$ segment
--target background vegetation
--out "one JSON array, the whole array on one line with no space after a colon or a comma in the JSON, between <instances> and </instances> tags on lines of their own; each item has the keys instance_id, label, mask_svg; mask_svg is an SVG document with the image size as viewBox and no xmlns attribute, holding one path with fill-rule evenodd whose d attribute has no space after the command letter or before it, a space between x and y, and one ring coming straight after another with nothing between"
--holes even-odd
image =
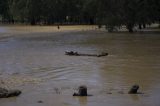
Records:
<instances>
[{"instance_id":1,"label":"background vegetation","mask_svg":"<svg viewBox=\"0 0 160 106\"><path fill-rule=\"evenodd\" d=\"M0 0L0 19L1 23L8 23L12 24L17 23L22 23L34 25L39 24L43 25L60 24L94 24L99 25L100 28L102 26L100 25L105 25L108 30L110 31L114 30L114 28L123 26L125 25L127 29L131 32L133 31L134 26L139 26L140 29L145 27L148 24L156 23L160 23L160 0Z\"/></svg>"}]
</instances>

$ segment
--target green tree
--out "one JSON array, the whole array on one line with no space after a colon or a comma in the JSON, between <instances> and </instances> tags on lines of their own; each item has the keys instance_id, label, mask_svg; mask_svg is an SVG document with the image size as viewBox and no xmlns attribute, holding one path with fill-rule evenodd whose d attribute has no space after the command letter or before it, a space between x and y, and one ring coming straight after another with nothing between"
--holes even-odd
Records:
<instances>
[{"instance_id":1,"label":"green tree","mask_svg":"<svg viewBox=\"0 0 160 106\"><path fill-rule=\"evenodd\" d=\"M2 22L8 22L8 21L10 18L9 9L8 4L8 0L0 0L0 16L2 20Z\"/></svg>"}]
</instances>

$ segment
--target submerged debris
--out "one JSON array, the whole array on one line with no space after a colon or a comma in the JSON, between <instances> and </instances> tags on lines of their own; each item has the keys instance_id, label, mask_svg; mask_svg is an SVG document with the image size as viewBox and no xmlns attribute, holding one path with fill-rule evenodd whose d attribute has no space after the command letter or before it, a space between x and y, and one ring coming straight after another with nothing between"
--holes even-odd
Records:
<instances>
[{"instance_id":1,"label":"submerged debris","mask_svg":"<svg viewBox=\"0 0 160 106\"><path fill-rule=\"evenodd\" d=\"M18 96L22 93L21 92L20 90L8 90L4 88L1 88L0 86L0 98L6 98L11 97Z\"/></svg>"},{"instance_id":2,"label":"submerged debris","mask_svg":"<svg viewBox=\"0 0 160 106\"><path fill-rule=\"evenodd\" d=\"M91 56L98 57L107 56L108 54L108 53L94 54L88 54L80 53L72 51L65 51L65 54L71 56Z\"/></svg>"},{"instance_id":3,"label":"submerged debris","mask_svg":"<svg viewBox=\"0 0 160 106\"><path fill-rule=\"evenodd\" d=\"M139 90L139 85L135 85L137 84L133 85L128 93L131 94L137 94L138 88Z\"/></svg>"},{"instance_id":4,"label":"submerged debris","mask_svg":"<svg viewBox=\"0 0 160 106\"><path fill-rule=\"evenodd\" d=\"M87 87L83 85L84 86L79 86L78 91L78 93L74 93L73 96L88 96L87 91Z\"/></svg>"}]
</instances>

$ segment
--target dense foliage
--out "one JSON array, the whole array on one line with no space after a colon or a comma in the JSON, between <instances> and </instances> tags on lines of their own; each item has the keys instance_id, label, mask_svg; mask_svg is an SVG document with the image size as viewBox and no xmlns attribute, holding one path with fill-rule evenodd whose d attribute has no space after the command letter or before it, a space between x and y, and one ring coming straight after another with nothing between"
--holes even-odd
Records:
<instances>
[{"instance_id":1,"label":"dense foliage","mask_svg":"<svg viewBox=\"0 0 160 106\"><path fill-rule=\"evenodd\" d=\"M106 26L109 30L113 30L116 27L120 27L124 24L130 32L132 32L135 25L139 26L140 29L146 25L147 24L155 23L159 23L160 21L160 0L0 0L0 21L6 23L29 23L33 25L38 24L89 24L106 25Z\"/></svg>"}]
</instances>

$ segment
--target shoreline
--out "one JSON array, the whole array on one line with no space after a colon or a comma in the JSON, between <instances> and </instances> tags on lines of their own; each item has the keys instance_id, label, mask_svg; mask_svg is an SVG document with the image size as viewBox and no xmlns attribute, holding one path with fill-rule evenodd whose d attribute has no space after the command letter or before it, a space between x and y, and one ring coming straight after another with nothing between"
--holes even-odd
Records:
<instances>
[{"instance_id":1,"label":"shoreline","mask_svg":"<svg viewBox=\"0 0 160 106\"><path fill-rule=\"evenodd\" d=\"M57 25L49 26L50 25L46 26L42 26L38 25L34 26L28 25L1 25L0 23L0 35L1 33L0 37L8 37L13 35L14 34L29 34L34 33L32 34L37 33L61 33L78 32L102 32L114 34L115 33L120 33L118 34L126 33L130 33L123 27L122 28L117 30L117 31L112 32L108 32L104 27L100 29L99 29L97 25L64 25L60 26L60 27L59 29ZM133 33L131 33L129 34L144 33L160 33L160 27L159 29L158 25L153 24L152 26L149 26L144 29L139 30L138 28L135 28Z\"/></svg>"},{"instance_id":2,"label":"shoreline","mask_svg":"<svg viewBox=\"0 0 160 106\"><path fill-rule=\"evenodd\" d=\"M41 32L45 31L43 32L50 31L52 32L57 31L74 31L79 30L77 31L82 30L93 30L98 29L97 26L98 25L59 25L60 29L59 27L59 30L57 25L49 26L50 25L46 26L36 25L35 26L27 25L0 25L0 27L4 27L5 29L5 27L11 30L17 30L17 28L20 32L20 30L25 31L33 31L38 32L36 31Z\"/></svg>"}]
</instances>

